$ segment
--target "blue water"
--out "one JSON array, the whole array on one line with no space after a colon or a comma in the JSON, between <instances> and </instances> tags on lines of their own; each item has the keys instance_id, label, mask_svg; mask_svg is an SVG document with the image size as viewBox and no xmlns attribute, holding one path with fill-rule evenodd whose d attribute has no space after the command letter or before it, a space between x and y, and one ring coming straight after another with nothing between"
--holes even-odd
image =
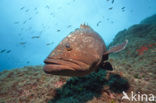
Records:
<instances>
[{"instance_id":1,"label":"blue water","mask_svg":"<svg viewBox=\"0 0 156 103\"><path fill-rule=\"evenodd\" d=\"M89 25L102 36L107 46L113 39L116 34L120 31L140 22L143 19L156 13L156 0L114 0L114 3L112 2L113 0L0 0L0 71L7 69L17 68L29 65L43 65L43 61L47 56L62 39L81 24L86 23Z\"/></svg>"}]
</instances>

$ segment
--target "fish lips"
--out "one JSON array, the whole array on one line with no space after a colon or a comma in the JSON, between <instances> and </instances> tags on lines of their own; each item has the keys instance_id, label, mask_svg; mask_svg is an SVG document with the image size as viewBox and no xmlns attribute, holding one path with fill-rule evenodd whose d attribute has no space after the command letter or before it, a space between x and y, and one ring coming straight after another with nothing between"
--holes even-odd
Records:
<instances>
[{"instance_id":1,"label":"fish lips","mask_svg":"<svg viewBox=\"0 0 156 103\"><path fill-rule=\"evenodd\" d=\"M77 68L81 68L80 67L77 63L75 63L70 60L59 59L51 58L47 58L47 60L46 58L44 62L45 64L43 68L44 72L49 74L60 75L66 75L64 76L71 74L69 73L73 73Z\"/></svg>"}]
</instances>

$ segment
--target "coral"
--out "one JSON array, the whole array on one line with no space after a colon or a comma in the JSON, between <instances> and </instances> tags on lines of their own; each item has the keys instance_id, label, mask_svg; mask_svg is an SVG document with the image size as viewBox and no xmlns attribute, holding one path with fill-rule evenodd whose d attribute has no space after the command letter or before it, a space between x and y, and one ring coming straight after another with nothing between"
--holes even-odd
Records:
<instances>
[{"instance_id":1,"label":"coral","mask_svg":"<svg viewBox=\"0 0 156 103\"><path fill-rule=\"evenodd\" d=\"M137 51L139 55L143 55L145 50L146 52L148 49L150 49L144 46L142 46L142 47L136 50Z\"/></svg>"},{"instance_id":2,"label":"coral","mask_svg":"<svg viewBox=\"0 0 156 103\"><path fill-rule=\"evenodd\" d=\"M139 55L143 55L145 51L147 51L153 47L155 48L156 47L156 43L151 43L153 44L146 44L142 46L138 49L135 50L137 51Z\"/></svg>"}]
</instances>

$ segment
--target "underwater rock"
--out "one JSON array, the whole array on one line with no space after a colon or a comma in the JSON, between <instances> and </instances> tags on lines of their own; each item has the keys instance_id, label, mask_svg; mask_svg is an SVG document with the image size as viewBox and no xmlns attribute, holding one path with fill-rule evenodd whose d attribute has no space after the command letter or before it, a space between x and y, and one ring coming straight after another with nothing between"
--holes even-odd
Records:
<instances>
[{"instance_id":1,"label":"underwater rock","mask_svg":"<svg viewBox=\"0 0 156 103\"><path fill-rule=\"evenodd\" d=\"M119 32L114 38L112 43L110 43L109 47L117 43L122 42L122 40L128 39L129 41L128 45L127 45L126 49L116 54L111 54L110 58L113 59L110 61L114 68L116 72L122 72L124 77L128 78L128 82L129 81L133 91L135 92L148 93L148 94L151 93L155 95L156 95L156 90L155 85L156 87L156 82L154 82L156 78L156 34L156 26L154 23L154 22L156 19L156 15L153 16L148 18L142 21L141 24L137 24L130 27L129 28Z\"/></svg>"},{"instance_id":2,"label":"underwater rock","mask_svg":"<svg viewBox=\"0 0 156 103\"><path fill-rule=\"evenodd\" d=\"M8 71L4 71L0 73L0 103L47 103L55 94L56 88L59 86L55 84L59 81L62 82L64 82L69 78L65 77L48 75L44 73L42 69L44 67L40 66L36 66L32 67L30 66L28 67L20 68Z\"/></svg>"},{"instance_id":3,"label":"underwater rock","mask_svg":"<svg viewBox=\"0 0 156 103\"><path fill-rule=\"evenodd\" d=\"M142 48L143 50L141 51L145 51L147 53L152 50L154 53L153 49L155 48L156 40L156 25L144 24L137 24L135 25L134 25L126 30L126 29L118 33L113 40L112 44L111 42L109 46L109 47L113 46L113 45L123 41L123 40L128 39L129 41L129 42L125 50L120 53L116 54L112 54L112 55L116 55L120 56L119 55L123 57L135 57L139 55L138 49Z\"/></svg>"},{"instance_id":4,"label":"underwater rock","mask_svg":"<svg viewBox=\"0 0 156 103\"><path fill-rule=\"evenodd\" d=\"M156 14L154 14L154 15L145 19L140 22L140 24L156 24Z\"/></svg>"}]
</instances>

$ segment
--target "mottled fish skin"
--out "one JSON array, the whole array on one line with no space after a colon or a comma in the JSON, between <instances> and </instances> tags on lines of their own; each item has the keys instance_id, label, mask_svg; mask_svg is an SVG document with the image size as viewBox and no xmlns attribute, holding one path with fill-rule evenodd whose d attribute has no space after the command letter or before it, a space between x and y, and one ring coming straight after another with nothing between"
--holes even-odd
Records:
<instances>
[{"instance_id":1,"label":"mottled fish skin","mask_svg":"<svg viewBox=\"0 0 156 103\"><path fill-rule=\"evenodd\" d=\"M97 70L99 66L103 61L103 56L106 51L106 47L104 42L103 40L98 33L95 32L92 28L87 25L81 25L80 28L76 29L74 32L70 33L67 37L63 39L60 43L50 54L44 62L45 64L44 68L43 68L46 73L55 75L72 76L83 76L88 74L92 72ZM107 55L106 53L105 55Z\"/></svg>"}]
</instances>

